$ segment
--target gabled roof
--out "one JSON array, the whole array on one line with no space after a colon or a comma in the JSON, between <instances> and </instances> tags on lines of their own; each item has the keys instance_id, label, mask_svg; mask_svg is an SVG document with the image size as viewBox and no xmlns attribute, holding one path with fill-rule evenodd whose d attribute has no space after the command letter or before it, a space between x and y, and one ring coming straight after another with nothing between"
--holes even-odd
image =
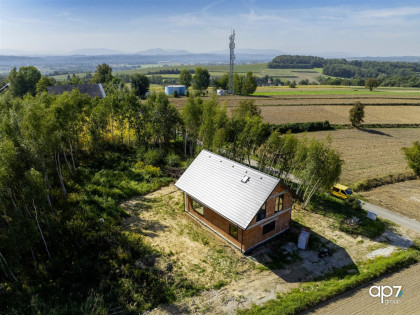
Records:
<instances>
[{"instance_id":1,"label":"gabled roof","mask_svg":"<svg viewBox=\"0 0 420 315\"><path fill-rule=\"evenodd\" d=\"M196 158L174 185L195 199L243 229L247 228L263 204L267 199L280 181L279 179L206 150L202 150Z\"/></svg>"},{"instance_id":2,"label":"gabled roof","mask_svg":"<svg viewBox=\"0 0 420 315\"><path fill-rule=\"evenodd\" d=\"M53 94L59 95L64 93L65 92L70 92L74 89L79 89L80 93L84 94L88 94L91 98L97 97L102 98L106 97L106 95L101 83L97 83L99 84L79 84L71 85L73 84L66 85L48 86L47 89L48 93Z\"/></svg>"}]
</instances>

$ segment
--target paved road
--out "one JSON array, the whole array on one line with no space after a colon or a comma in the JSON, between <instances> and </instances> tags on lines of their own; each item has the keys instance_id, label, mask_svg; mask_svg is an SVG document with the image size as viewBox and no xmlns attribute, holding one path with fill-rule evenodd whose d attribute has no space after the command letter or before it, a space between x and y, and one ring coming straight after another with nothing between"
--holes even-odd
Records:
<instances>
[{"instance_id":1,"label":"paved road","mask_svg":"<svg viewBox=\"0 0 420 315\"><path fill-rule=\"evenodd\" d=\"M420 233L420 222L397 213L393 212L389 210L369 203L362 201L361 200L361 205L364 210L376 213L379 218L382 218L393 222L401 226L403 226L411 229L419 233Z\"/></svg>"},{"instance_id":2,"label":"paved road","mask_svg":"<svg viewBox=\"0 0 420 315\"><path fill-rule=\"evenodd\" d=\"M419 314L420 302L419 298L420 286L420 264L416 264L391 275L373 281L367 284L349 291L326 302L311 310L305 312L304 314L359 314L363 315L368 314L378 314L382 315L393 314L399 314L403 315L414 314ZM399 300L399 304L388 302L381 303L380 297L370 297L369 290L371 286L404 286L402 297L395 298L395 291L392 297L383 299L395 300ZM376 294L375 288L372 294ZM386 295L389 295L385 288Z\"/></svg>"}]
</instances>

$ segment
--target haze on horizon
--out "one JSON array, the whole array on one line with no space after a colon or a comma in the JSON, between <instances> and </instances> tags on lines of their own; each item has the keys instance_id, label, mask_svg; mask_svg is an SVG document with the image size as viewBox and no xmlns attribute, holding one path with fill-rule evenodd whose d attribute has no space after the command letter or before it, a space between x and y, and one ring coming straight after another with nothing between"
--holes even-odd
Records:
<instances>
[{"instance_id":1,"label":"haze on horizon","mask_svg":"<svg viewBox=\"0 0 420 315\"><path fill-rule=\"evenodd\" d=\"M147 1L124 0L118 1L79 0L69 1L39 0L0 0L0 53L8 51L20 51L33 54L66 54L74 50L104 48L130 53L156 48L197 52L213 52L227 49L228 37L232 27L237 32L236 48L274 49L293 54L345 53L349 56L397 56L420 55L419 31L420 27L420 3L416 1L351 1L318 1L299 0L293 1L254 1L250 0L236 1L220 0L211 2L198 0L171 1L167 0Z\"/></svg>"}]
</instances>

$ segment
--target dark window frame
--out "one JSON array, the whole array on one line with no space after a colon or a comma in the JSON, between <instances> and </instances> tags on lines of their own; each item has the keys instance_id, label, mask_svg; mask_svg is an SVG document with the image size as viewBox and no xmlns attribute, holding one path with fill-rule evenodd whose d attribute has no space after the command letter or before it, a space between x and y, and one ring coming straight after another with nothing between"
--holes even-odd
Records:
<instances>
[{"instance_id":1,"label":"dark window frame","mask_svg":"<svg viewBox=\"0 0 420 315\"><path fill-rule=\"evenodd\" d=\"M229 235L235 238L236 239L238 239L239 233L239 229L236 225L229 223Z\"/></svg>"},{"instance_id":2,"label":"dark window frame","mask_svg":"<svg viewBox=\"0 0 420 315\"><path fill-rule=\"evenodd\" d=\"M264 202L264 203L261 207L257 213L256 218L256 222L258 222L265 219L266 217L266 203L268 202Z\"/></svg>"},{"instance_id":3,"label":"dark window frame","mask_svg":"<svg viewBox=\"0 0 420 315\"><path fill-rule=\"evenodd\" d=\"M276 220L272 221L266 224L261 228L263 228L262 230L262 234L264 235L274 230L275 230L275 226Z\"/></svg>"},{"instance_id":4,"label":"dark window frame","mask_svg":"<svg viewBox=\"0 0 420 315\"><path fill-rule=\"evenodd\" d=\"M276 196L275 203L275 213L279 212L283 210L284 210L284 194ZM278 201L281 200L281 203ZM278 206L281 204L281 207Z\"/></svg>"},{"instance_id":5,"label":"dark window frame","mask_svg":"<svg viewBox=\"0 0 420 315\"><path fill-rule=\"evenodd\" d=\"M192 201L191 205L193 210L202 216L204 216L204 205L200 203L200 202L193 198L192 199L191 197ZM195 202L197 204L201 207L196 208L194 205ZM196 209L202 210L201 212Z\"/></svg>"}]
</instances>

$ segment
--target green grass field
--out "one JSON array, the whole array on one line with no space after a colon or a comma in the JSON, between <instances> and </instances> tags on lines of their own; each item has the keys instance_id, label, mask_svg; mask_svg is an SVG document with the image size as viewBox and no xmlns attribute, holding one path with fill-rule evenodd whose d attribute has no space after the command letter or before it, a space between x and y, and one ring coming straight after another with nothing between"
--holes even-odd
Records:
<instances>
[{"instance_id":1,"label":"green grass field","mask_svg":"<svg viewBox=\"0 0 420 315\"><path fill-rule=\"evenodd\" d=\"M251 70L257 77L263 77L267 75L271 77L280 79L284 81L289 80L299 82L300 80L307 79L311 82L316 81L320 74L322 76L322 68L306 69L271 69L267 68L267 63L258 63L254 64L243 64L235 65L235 74L244 75ZM174 63L170 65L152 64L141 65L141 68L128 70L114 71L114 75L121 74L126 74L130 75L138 73L147 75L149 72L153 72L161 70L177 69L182 70L182 69L193 70L199 66L207 69L212 77L222 76L229 71L229 64L211 65L182 65ZM166 78L177 78L179 74L156 74ZM58 75L53 77L58 81L67 80L67 74L63 75ZM76 75L82 78L85 77L86 73L76 73Z\"/></svg>"},{"instance_id":2,"label":"green grass field","mask_svg":"<svg viewBox=\"0 0 420 315\"><path fill-rule=\"evenodd\" d=\"M267 68L267 63L259 63L255 64L245 64L235 65L235 74L244 75L251 70L257 77L263 77L267 75L274 78L278 78L284 81L289 80L299 82L300 80L307 79L311 82L316 81L320 74L322 76L322 68L306 69L271 69ZM175 65L155 65L141 66L143 68L119 71L115 73L127 74L131 75L136 73L145 74L161 70L170 69L176 69L183 70L181 69L193 70L199 66L207 69L212 77L222 76L229 71L229 64L213 65ZM179 74L155 74L161 76L164 78L177 78Z\"/></svg>"}]
</instances>

